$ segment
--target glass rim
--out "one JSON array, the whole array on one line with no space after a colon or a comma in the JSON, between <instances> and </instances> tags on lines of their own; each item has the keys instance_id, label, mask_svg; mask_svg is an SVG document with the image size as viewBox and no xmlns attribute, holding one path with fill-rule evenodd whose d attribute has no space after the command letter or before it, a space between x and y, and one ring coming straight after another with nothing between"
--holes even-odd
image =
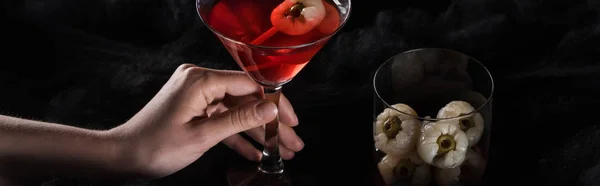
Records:
<instances>
[{"instance_id":1,"label":"glass rim","mask_svg":"<svg viewBox=\"0 0 600 186\"><path fill-rule=\"evenodd\" d=\"M255 48L268 49L293 49L305 47L310 46L323 41L335 35L338 31L342 29L345 24L346 24L350 16L352 11L350 10L352 9L351 2L353 0L346 0L348 1L347 16L345 16L343 20L336 30L335 31L312 42L307 43L298 45L284 46L270 46L256 45L236 40L228 37L213 28L206 22L201 14L199 9L200 3L198 3L202 0L196 0L196 11L198 16L203 24L210 30L221 38L223 38L231 42L242 45L247 45Z\"/></svg>"},{"instance_id":2,"label":"glass rim","mask_svg":"<svg viewBox=\"0 0 600 186\"><path fill-rule=\"evenodd\" d=\"M408 50L394 55L388 59L378 67L373 76L372 84L374 91L378 98L386 107L402 114L404 114L413 118L425 121L433 121L431 122L450 120L460 118L465 116L459 116L444 118L427 118L419 116L416 116L412 114L401 111L393 107L387 101L382 98L377 89L376 82L377 77L382 68L387 64L393 61L393 59L405 54L428 50L442 50L463 55L471 59L477 63L483 68L490 79L491 85L491 89L489 94L490 95L486 97L486 101L482 105L475 109L471 112L464 115L469 115L477 113L490 103L493 98L495 90L495 83L492 75L485 65L484 65L478 60L472 57L471 56L455 50L443 48L418 48L416 49Z\"/></svg>"}]
</instances>

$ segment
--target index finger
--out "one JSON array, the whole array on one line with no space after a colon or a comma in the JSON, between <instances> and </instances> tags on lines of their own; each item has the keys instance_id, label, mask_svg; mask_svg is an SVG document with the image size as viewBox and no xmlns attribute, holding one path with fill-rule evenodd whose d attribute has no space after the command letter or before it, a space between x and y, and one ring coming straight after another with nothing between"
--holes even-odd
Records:
<instances>
[{"instance_id":1,"label":"index finger","mask_svg":"<svg viewBox=\"0 0 600 186\"><path fill-rule=\"evenodd\" d=\"M191 64L181 65L180 69L183 74L194 79L205 100L207 105L208 105L216 101L220 101L227 95L238 97L243 97L254 94L262 94L262 87L255 82L243 71L219 70L200 67ZM298 125L298 120L293 108L293 107L287 98L282 93L281 95L278 107L281 110L280 117L281 122L290 126L294 126Z\"/></svg>"},{"instance_id":2,"label":"index finger","mask_svg":"<svg viewBox=\"0 0 600 186\"><path fill-rule=\"evenodd\" d=\"M263 89L251 79L243 71L219 70L193 66L189 66L183 70L183 73L186 78L192 79L194 84L193 86L198 86L198 89L204 98L207 104L213 103L215 101L222 100L225 95L238 96L250 95L258 93Z\"/></svg>"}]
</instances>

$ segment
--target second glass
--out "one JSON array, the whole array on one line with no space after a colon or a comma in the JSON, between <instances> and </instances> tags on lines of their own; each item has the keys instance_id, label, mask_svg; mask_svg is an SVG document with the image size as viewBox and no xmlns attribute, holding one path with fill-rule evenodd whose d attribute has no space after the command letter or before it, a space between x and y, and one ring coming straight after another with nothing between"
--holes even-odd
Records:
<instances>
[{"instance_id":1,"label":"second glass","mask_svg":"<svg viewBox=\"0 0 600 186\"><path fill-rule=\"evenodd\" d=\"M490 143L489 143L492 113L491 101L494 89L493 78L485 66L478 61L462 53L452 50L436 48L426 48L404 52L392 57L381 65L376 72L373 79L374 97L373 132L377 170L376 179L379 185L401 185L405 186L416 185L477 185L481 181L486 168Z\"/></svg>"}]
</instances>

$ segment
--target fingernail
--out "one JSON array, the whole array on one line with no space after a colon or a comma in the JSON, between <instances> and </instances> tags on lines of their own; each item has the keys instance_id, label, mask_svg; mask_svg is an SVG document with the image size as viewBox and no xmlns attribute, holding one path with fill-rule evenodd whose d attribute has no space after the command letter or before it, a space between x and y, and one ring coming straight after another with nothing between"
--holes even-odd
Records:
<instances>
[{"instance_id":1,"label":"fingernail","mask_svg":"<svg viewBox=\"0 0 600 186\"><path fill-rule=\"evenodd\" d=\"M255 156L253 160L257 162L259 162L261 160L262 156L262 152L258 152L254 154L256 155Z\"/></svg>"},{"instance_id":2,"label":"fingernail","mask_svg":"<svg viewBox=\"0 0 600 186\"><path fill-rule=\"evenodd\" d=\"M302 141L299 137L297 143L296 141L296 146L298 149L302 149L303 148L305 144L304 145L303 139Z\"/></svg>"},{"instance_id":3,"label":"fingernail","mask_svg":"<svg viewBox=\"0 0 600 186\"><path fill-rule=\"evenodd\" d=\"M256 105L256 111L259 116L261 119L268 118L273 118L277 116L277 107L272 102L268 101L264 101Z\"/></svg>"},{"instance_id":4,"label":"fingernail","mask_svg":"<svg viewBox=\"0 0 600 186\"><path fill-rule=\"evenodd\" d=\"M292 114L294 117L293 117L295 121L292 122L295 122L297 124L299 124L299 121L297 116L294 111Z\"/></svg>"}]
</instances>

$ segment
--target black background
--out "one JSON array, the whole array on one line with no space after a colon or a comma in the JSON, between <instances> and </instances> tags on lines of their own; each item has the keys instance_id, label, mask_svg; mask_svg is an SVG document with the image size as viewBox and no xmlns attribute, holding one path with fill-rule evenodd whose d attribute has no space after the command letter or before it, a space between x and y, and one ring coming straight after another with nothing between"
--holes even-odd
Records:
<instances>
[{"instance_id":1,"label":"black background","mask_svg":"<svg viewBox=\"0 0 600 186\"><path fill-rule=\"evenodd\" d=\"M598 1L567 0L355 0L350 21L294 80L283 89L296 109L301 124L296 130L306 143L305 149L293 160L286 163L288 170L301 185L372 185L371 134L372 93L371 76L377 66L396 53L422 47L443 47L458 50L479 59L489 68L496 80L491 156L486 179L487 185L600 185L600 129L597 119L600 103L600 10ZM138 111L157 91L179 64L186 63L221 69L238 69L231 57L214 36L197 18L193 0L35 0L11 1L5 0L3 6L6 13L1 24L2 50L0 73L0 112L4 114L90 128L105 129L121 124ZM238 157L220 144L186 169L162 179L127 183L134 185L219 185L224 183L227 161ZM45 185L122 185L92 180L57 178L45 182Z\"/></svg>"}]
</instances>

